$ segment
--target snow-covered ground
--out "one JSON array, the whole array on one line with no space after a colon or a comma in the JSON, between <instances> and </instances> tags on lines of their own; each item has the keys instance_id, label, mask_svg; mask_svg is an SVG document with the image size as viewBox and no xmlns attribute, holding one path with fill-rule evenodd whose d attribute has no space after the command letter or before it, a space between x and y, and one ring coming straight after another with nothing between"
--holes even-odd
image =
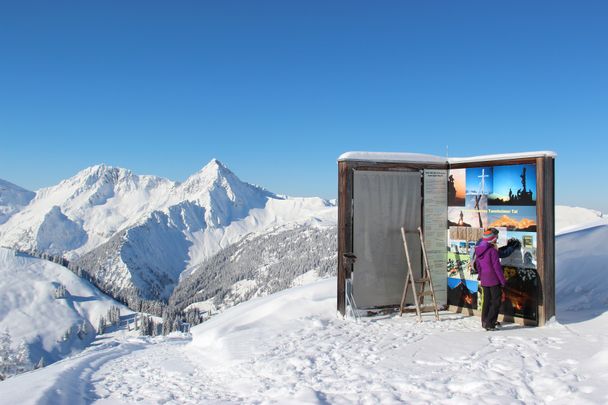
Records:
<instances>
[{"instance_id":1,"label":"snow-covered ground","mask_svg":"<svg viewBox=\"0 0 608 405\"><path fill-rule=\"evenodd\" d=\"M481 330L478 318L443 312L439 323L430 316L420 325L412 315L365 318L358 322L336 316L336 279L328 279L252 300L232 308L193 329L192 338L177 335L166 338L139 338L117 335L105 336L94 346L74 357L0 383L0 404L72 404L85 403L108 404L147 403L188 404L213 403L267 403L362 404L395 403L501 403L603 404L608 402L608 309L605 292L608 288L608 252L604 244L608 237L608 225L598 225L559 235L557 239L557 318L544 327L530 329L509 324L496 333Z\"/></svg>"},{"instance_id":2,"label":"snow-covered ground","mask_svg":"<svg viewBox=\"0 0 608 405\"><path fill-rule=\"evenodd\" d=\"M43 357L46 364L75 353L88 346L95 337L99 319L103 316L114 306L121 308L122 315L133 313L118 302L103 294L96 288L64 267L45 260L39 259L4 248L0 248L0 331L8 330L15 346L23 339L27 342L30 353L30 360L35 364ZM65 288L65 296L57 297L58 288Z\"/></svg>"}]
</instances>

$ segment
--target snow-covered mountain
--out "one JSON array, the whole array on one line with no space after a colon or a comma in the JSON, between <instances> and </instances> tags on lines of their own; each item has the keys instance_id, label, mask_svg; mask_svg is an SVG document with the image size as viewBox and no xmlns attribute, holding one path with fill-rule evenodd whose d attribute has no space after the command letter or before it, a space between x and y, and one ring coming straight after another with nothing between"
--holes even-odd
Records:
<instances>
[{"instance_id":1,"label":"snow-covered mountain","mask_svg":"<svg viewBox=\"0 0 608 405\"><path fill-rule=\"evenodd\" d=\"M195 266L246 235L289 224L317 223L335 225L336 211L334 204L319 198L289 198L276 195L262 188L243 182L218 160L214 159L181 184L157 177L136 175L127 170L101 165L86 169L55 186L39 191L32 201L0 227L0 245L30 251L35 250L63 256L94 275L96 281L104 290L124 299L134 295L148 299L168 299L182 272Z\"/></svg>"},{"instance_id":2,"label":"snow-covered mountain","mask_svg":"<svg viewBox=\"0 0 608 405\"><path fill-rule=\"evenodd\" d=\"M25 250L36 250L58 255L64 255L68 258L73 258L96 247L110 239L115 233L137 222L141 216L165 205L171 190L176 187L176 183L159 177L135 175L129 170L102 165L98 165L83 170L71 178L63 181L57 185L39 190L29 204L0 227L0 245Z\"/></svg>"},{"instance_id":3,"label":"snow-covered mountain","mask_svg":"<svg viewBox=\"0 0 608 405\"><path fill-rule=\"evenodd\" d=\"M6 222L9 218L28 204L34 198L35 194L7 181L0 179L0 225Z\"/></svg>"},{"instance_id":4,"label":"snow-covered mountain","mask_svg":"<svg viewBox=\"0 0 608 405\"><path fill-rule=\"evenodd\" d=\"M191 270L188 275L183 275L168 303L178 310L195 307L204 311L225 309L255 297L268 295L288 288L304 281L309 282L334 275L337 267L337 236L335 226L300 225L296 226L286 226L260 234L252 234L222 250Z\"/></svg>"},{"instance_id":5,"label":"snow-covered mountain","mask_svg":"<svg viewBox=\"0 0 608 405\"><path fill-rule=\"evenodd\" d=\"M48 261L36 258L5 248L0 248L0 331L8 330L15 345L22 339L26 340L30 353L30 359L35 365L42 356L47 364L83 349L95 338L95 331L101 316L105 316L111 306L118 306L123 314L130 313L128 309L102 293L96 288L64 267Z\"/></svg>"},{"instance_id":6,"label":"snow-covered mountain","mask_svg":"<svg viewBox=\"0 0 608 405\"><path fill-rule=\"evenodd\" d=\"M212 159L203 169L191 176L183 183L178 186L172 196L172 206L177 205L185 201L190 202L205 209L204 219L207 226L214 228L224 227L235 221L243 218L249 215L250 210L256 208L263 208L266 204L268 198L279 198L273 194L259 187L243 182L225 166L216 159Z\"/></svg>"}]
</instances>

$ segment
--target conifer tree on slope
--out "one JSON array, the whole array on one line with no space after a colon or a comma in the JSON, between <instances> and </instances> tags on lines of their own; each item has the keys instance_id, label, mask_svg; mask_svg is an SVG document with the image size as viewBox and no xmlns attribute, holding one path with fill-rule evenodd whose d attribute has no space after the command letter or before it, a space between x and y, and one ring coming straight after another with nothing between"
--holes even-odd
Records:
<instances>
[{"instance_id":1,"label":"conifer tree on slope","mask_svg":"<svg viewBox=\"0 0 608 405\"><path fill-rule=\"evenodd\" d=\"M11 347L12 340L8 329L4 329L6 330L0 334L0 381L4 380L14 374L15 364L15 357Z\"/></svg>"},{"instance_id":2,"label":"conifer tree on slope","mask_svg":"<svg viewBox=\"0 0 608 405\"><path fill-rule=\"evenodd\" d=\"M25 372L31 370L31 366L29 349L25 340L26 339L21 339L20 343L17 350L15 357L15 365L17 374Z\"/></svg>"},{"instance_id":3,"label":"conifer tree on slope","mask_svg":"<svg viewBox=\"0 0 608 405\"><path fill-rule=\"evenodd\" d=\"M39 361L35 367L35 369L39 369L45 367L46 365L46 363L43 356L41 356Z\"/></svg>"}]
</instances>

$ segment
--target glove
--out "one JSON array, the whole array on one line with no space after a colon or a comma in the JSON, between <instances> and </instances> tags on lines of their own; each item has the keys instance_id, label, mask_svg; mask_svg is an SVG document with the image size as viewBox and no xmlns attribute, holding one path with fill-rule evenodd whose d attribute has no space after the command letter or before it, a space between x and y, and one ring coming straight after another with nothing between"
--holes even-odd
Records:
<instances>
[{"instance_id":1,"label":"glove","mask_svg":"<svg viewBox=\"0 0 608 405\"><path fill-rule=\"evenodd\" d=\"M507 246L511 247L515 249L519 249L521 247L521 243L518 239L514 238L510 238L507 243Z\"/></svg>"}]
</instances>

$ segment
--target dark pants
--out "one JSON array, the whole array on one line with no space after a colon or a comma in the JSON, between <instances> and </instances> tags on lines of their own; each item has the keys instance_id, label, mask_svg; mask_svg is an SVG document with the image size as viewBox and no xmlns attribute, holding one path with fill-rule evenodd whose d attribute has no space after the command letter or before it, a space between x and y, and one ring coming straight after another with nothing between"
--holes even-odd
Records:
<instances>
[{"instance_id":1,"label":"dark pants","mask_svg":"<svg viewBox=\"0 0 608 405\"><path fill-rule=\"evenodd\" d=\"M495 286L489 287L483 287L483 302L481 320L482 318L482 327L486 327L491 328L495 327L499 311L501 301L502 291L502 287L499 285Z\"/></svg>"}]
</instances>

